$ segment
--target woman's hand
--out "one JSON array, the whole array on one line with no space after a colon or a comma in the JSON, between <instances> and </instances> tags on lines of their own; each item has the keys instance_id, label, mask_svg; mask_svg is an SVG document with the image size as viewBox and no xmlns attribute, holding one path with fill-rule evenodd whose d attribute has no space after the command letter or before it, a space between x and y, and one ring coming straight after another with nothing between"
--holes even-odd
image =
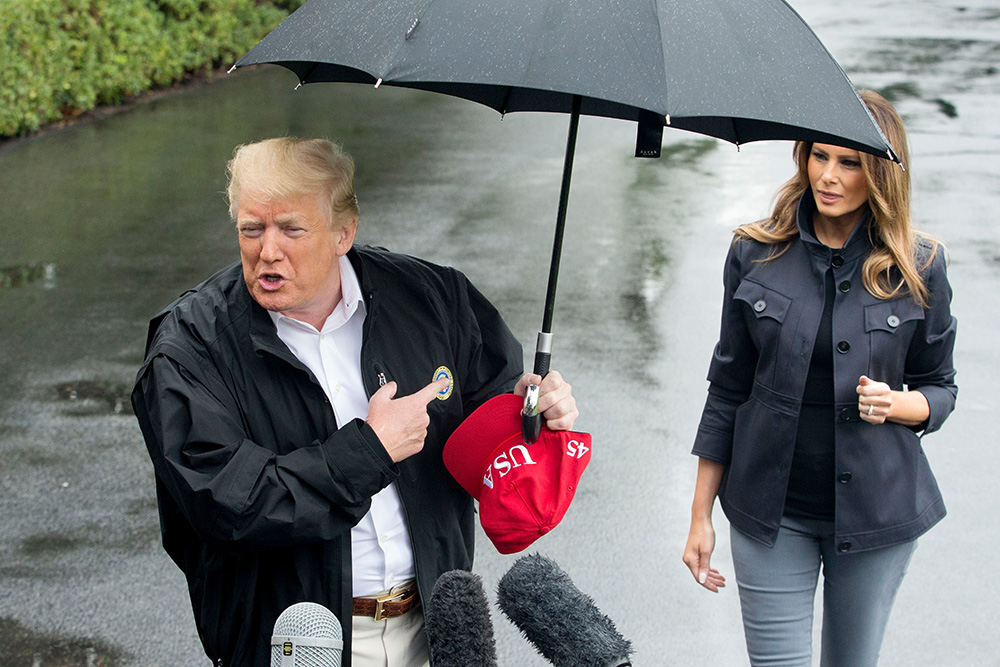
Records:
<instances>
[{"instance_id":1,"label":"woman's hand","mask_svg":"<svg viewBox=\"0 0 1000 667\"><path fill-rule=\"evenodd\" d=\"M859 399L859 412L862 420L874 424L882 424L888 421L918 428L929 418L929 405L924 395L918 390L899 391L890 389L888 384L872 380L866 376L861 376L857 388Z\"/></svg>"},{"instance_id":2,"label":"woman's hand","mask_svg":"<svg viewBox=\"0 0 1000 667\"><path fill-rule=\"evenodd\" d=\"M893 393L888 384L872 380L866 376L862 375L859 380L857 391L859 398L859 412L862 420L874 424L880 424L884 423L891 410L893 401Z\"/></svg>"},{"instance_id":3,"label":"woman's hand","mask_svg":"<svg viewBox=\"0 0 1000 667\"><path fill-rule=\"evenodd\" d=\"M698 583L712 592L716 592L725 585L725 577L717 570L710 567L710 559L715 546L715 532L710 517L702 519L693 519L683 557L685 563Z\"/></svg>"}]
</instances>

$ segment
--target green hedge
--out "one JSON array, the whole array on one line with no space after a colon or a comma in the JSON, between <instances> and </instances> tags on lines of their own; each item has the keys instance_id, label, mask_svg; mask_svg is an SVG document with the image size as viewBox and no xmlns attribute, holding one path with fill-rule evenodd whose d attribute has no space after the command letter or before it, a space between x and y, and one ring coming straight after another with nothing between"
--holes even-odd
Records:
<instances>
[{"instance_id":1,"label":"green hedge","mask_svg":"<svg viewBox=\"0 0 1000 667\"><path fill-rule=\"evenodd\" d=\"M14 136L33 131L44 125L105 104L117 104L132 95L182 79L186 74L240 57L304 0L0 0L0 136Z\"/></svg>"}]
</instances>

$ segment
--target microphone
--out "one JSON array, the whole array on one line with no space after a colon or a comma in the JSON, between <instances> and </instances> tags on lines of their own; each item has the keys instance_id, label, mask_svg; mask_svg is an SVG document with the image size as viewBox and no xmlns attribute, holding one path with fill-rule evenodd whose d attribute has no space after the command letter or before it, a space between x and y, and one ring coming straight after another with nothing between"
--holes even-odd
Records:
<instances>
[{"instance_id":1,"label":"microphone","mask_svg":"<svg viewBox=\"0 0 1000 667\"><path fill-rule=\"evenodd\" d=\"M498 586L498 604L503 612L544 657L557 667L630 667L631 643L621 636L610 619L599 611L591 598L577 589L568 575L551 560L538 554L520 557L501 579Z\"/></svg>"},{"instance_id":2,"label":"microphone","mask_svg":"<svg viewBox=\"0 0 1000 667\"><path fill-rule=\"evenodd\" d=\"M282 612L275 623L271 640L271 654L270 667L340 667L343 645L341 624L335 615L327 608L319 604L311 602L301 602L292 605Z\"/></svg>"},{"instance_id":3,"label":"microphone","mask_svg":"<svg viewBox=\"0 0 1000 667\"><path fill-rule=\"evenodd\" d=\"M495 641L487 597L480 576L464 570L450 570L438 578L429 601L424 604L424 622L431 662L435 667L496 667L497 661Z\"/></svg>"}]
</instances>

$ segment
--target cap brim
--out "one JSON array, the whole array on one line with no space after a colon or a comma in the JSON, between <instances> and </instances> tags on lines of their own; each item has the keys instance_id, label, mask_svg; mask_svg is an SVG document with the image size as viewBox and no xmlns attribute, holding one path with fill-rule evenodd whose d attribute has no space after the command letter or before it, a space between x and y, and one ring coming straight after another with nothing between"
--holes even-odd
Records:
<instances>
[{"instance_id":1,"label":"cap brim","mask_svg":"<svg viewBox=\"0 0 1000 667\"><path fill-rule=\"evenodd\" d=\"M446 442L443 452L445 466L456 480L467 492L478 500L482 486L482 475L487 462L494 451L512 437L521 433L521 410L523 406L523 398L513 394L502 394L491 399L478 408L458 426Z\"/></svg>"}]
</instances>

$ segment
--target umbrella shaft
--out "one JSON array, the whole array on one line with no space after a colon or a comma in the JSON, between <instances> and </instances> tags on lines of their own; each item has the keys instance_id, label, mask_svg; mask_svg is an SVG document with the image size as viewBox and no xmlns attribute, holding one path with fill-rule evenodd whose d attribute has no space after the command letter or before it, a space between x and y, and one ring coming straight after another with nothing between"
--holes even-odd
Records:
<instances>
[{"instance_id":1,"label":"umbrella shaft","mask_svg":"<svg viewBox=\"0 0 1000 667\"><path fill-rule=\"evenodd\" d=\"M550 358L552 323L556 290L562 249L576 141L580 115L581 99L580 95L574 95L569 127L564 165L550 267L542 327L537 341L533 372L543 377L548 373Z\"/></svg>"},{"instance_id":2,"label":"umbrella shaft","mask_svg":"<svg viewBox=\"0 0 1000 667\"><path fill-rule=\"evenodd\" d=\"M571 114L557 216L550 267L542 330L543 333L551 333L556 289L560 263L572 172L580 113L581 99L579 95L574 95Z\"/></svg>"}]
</instances>

